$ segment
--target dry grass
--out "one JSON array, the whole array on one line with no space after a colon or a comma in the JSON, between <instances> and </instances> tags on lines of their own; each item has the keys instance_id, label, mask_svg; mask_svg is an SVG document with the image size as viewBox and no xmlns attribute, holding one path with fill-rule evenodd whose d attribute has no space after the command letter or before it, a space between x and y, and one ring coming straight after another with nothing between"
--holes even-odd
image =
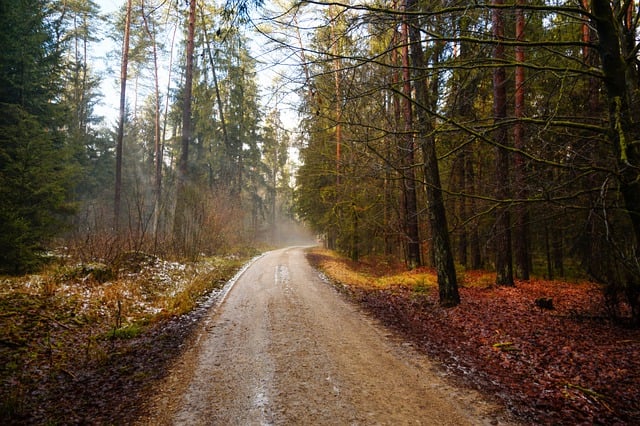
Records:
<instances>
[{"instance_id":1,"label":"dry grass","mask_svg":"<svg viewBox=\"0 0 640 426\"><path fill-rule=\"evenodd\" d=\"M190 312L206 294L224 285L245 262L247 258L231 257L208 258L194 263L181 263L162 260L154 257L132 253L109 265L97 264L52 265L38 274L18 277L0 277L0 397L0 422L9 421L33 409L48 383L52 383L64 376L74 378L80 370L108 364L124 350L130 340L145 333L158 323Z\"/></svg>"},{"instance_id":2,"label":"dry grass","mask_svg":"<svg viewBox=\"0 0 640 426\"><path fill-rule=\"evenodd\" d=\"M369 258L357 263L328 250L318 248L310 251L309 256L313 263L330 278L345 285L366 289L388 289L401 287L421 292L427 292L437 287L437 277L433 270L426 268L419 268L412 270L407 270L403 264L389 262L379 258Z\"/></svg>"},{"instance_id":3,"label":"dry grass","mask_svg":"<svg viewBox=\"0 0 640 426\"><path fill-rule=\"evenodd\" d=\"M344 285L365 289L380 290L399 288L410 290L420 293L427 293L437 288L437 273L431 268L421 267L409 271L405 264L391 261L380 257L372 257L366 258L359 262L355 262L333 251L319 248L314 248L308 252L309 259L331 279ZM458 267L457 274L459 287L465 288L488 289L495 286L495 272L480 270L466 270Z\"/></svg>"}]
</instances>

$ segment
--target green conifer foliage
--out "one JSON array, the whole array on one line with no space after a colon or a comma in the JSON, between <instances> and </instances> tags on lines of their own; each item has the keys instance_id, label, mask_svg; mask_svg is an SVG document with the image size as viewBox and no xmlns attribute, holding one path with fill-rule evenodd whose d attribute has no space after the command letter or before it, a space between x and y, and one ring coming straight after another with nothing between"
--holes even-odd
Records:
<instances>
[{"instance_id":1,"label":"green conifer foliage","mask_svg":"<svg viewBox=\"0 0 640 426\"><path fill-rule=\"evenodd\" d=\"M18 2L1 2L0 10L0 112L0 270L8 272L18 272L29 269L38 263L47 243L61 228L61 220L70 209L66 200L73 169L63 135L64 121L64 108L59 103L61 90L59 66L61 62L57 51L51 19L45 15L46 2L35 0L25 0Z\"/></svg>"}]
</instances>

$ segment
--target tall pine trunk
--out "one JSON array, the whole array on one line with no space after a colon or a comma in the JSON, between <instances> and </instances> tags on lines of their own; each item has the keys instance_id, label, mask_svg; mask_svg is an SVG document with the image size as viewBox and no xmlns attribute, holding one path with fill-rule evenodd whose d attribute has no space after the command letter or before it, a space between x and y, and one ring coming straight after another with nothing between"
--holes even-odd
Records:
<instances>
[{"instance_id":1,"label":"tall pine trunk","mask_svg":"<svg viewBox=\"0 0 640 426\"><path fill-rule=\"evenodd\" d=\"M189 172L188 168L189 148L191 136L191 104L193 80L194 45L196 9L196 0L190 0L189 6L187 39L186 50L186 62L182 119L181 151L178 161L178 172L176 202L174 217L174 223L173 236L176 250L184 254L189 254L188 215L187 205L189 202L188 197L195 194L188 194L189 180Z\"/></svg>"},{"instance_id":2,"label":"tall pine trunk","mask_svg":"<svg viewBox=\"0 0 640 426\"><path fill-rule=\"evenodd\" d=\"M409 53L408 16L403 14L402 27L402 48L401 52L403 85L403 99L404 131L399 147L401 159L404 209L404 220L407 243L407 261L410 268L415 268L421 264L420 240L419 233L417 203L415 169L415 149L412 113L412 95L411 78L409 64Z\"/></svg>"},{"instance_id":3,"label":"tall pine trunk","mask_svg":"<svg viewBox=\"0 0 640 426\"><path fill-rule=\"evenodd\" d=\"M514 166L515 178L515 191L520 202L515 209L514 228L514 246L516 273L521 280L529 280L530 274L529 233L529 214L527 206L522 202L527 196L524 178L526 173L524 159L522 152L525 148L525 135L522 120L524 116L525 100L525 69L523 65L525 60L524 46L518 44L515 49L516 66L515 71L515 115L516 121L514 127L514 145L516 149ZM525 18L522 8L516 8L516 40L524 43ZM522 5L524 0L517 0L517 5Z\"/></svg>"},{"instance_id":4,"label":"tall pine trunk","mask_svg":"<svg viewBox=\"0 0 640 426\"><path fill-rule=\"evenodd\" d=\"M126 8L125 23L125 31L123 41L123 45L121 62L119 118L116 145L116 166L115 177L114 200L114 231L119 234L120 220L122 181L123 152L126 98L127 71L128 67L129 51L130 26L132 9L132 0L128 0Z\"/></svg>"},{"instance_id":5,"label":"tall pine trunk","mask_svg":"<svg viewBox=\"0 0 640 426\"><path fill-rule=\"evenodd\" d=\"M400 129L402 125L402 109L400 97L400 93L402 89L401 74L401 62L398 48L394 48L391 52L392 71L391 72L391 81L393 89L390 94L391 108L391 114L393 118L393 137L391 142L399 157L403 156L400 146ZM398 180L402 186L402 181L396 178L397 176L392 175L389 167L387 167L387 174L389 181L387 185L388 196L388 200L391 200L393 195L398 192ZM394 32L392 42L394 47L400 45L402 39L400 32L396 29ZM393 245L396 247L396 252L399 250L406 255L403 242L397 243L399 237L395 236ZM400 198L400 207L399 212L404 211L404 199ZM400 213L398 213L398 221L402 227L404 224L401 219ZM389 147L387 158L391 158L392 149ZM392 244L388 238L387 243ZM393 252L389 249L389 253Z\"/></svg>"},{"instance_id":6,"label":"tall pine trunk","mask_svg":"<svg viewBox=\"0 0 640 426\"><path fill-rule=\"evenodd\" d=\"M494 140L496 145L495 178L497 203L495 225L496 274L496 285L514 286L511 246L511 223L509 209L504 204L510 195L508 138L507 129L504 123L507 116L506 71L505 67L501 65L506 61L504 44L500 43L504 40L504 21L502 9L495 7L492 11L493 34L496 41L494 52L494 59L496 63L493 74L493 109L495 130L494 131ZM503 5L503 0L493 0L493 5L498 6Z\"/></svg>"},{"instance_id":7,"label":"tall pine trunk","mask_svg":"<svg viewBox=\"0 0 640 426\"><path fill-rule=\"evenodd\" d=\"M152 43L154 78L154 204L152 229L155 243L157 246L160 214L162 183L162 172L163 156L161 139L160 122L161 118L160 105L159 72L157 46L155 35L155 28L152 33L145 11L145 1L141 0L141 11L144 24L145 30Z\"/></svg>"}]
</instances>

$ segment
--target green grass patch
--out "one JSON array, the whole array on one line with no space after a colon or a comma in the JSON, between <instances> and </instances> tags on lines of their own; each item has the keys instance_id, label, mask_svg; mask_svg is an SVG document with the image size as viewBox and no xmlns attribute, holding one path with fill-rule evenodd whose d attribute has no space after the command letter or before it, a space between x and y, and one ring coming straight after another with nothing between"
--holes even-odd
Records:
<instances>
[{"instance_id":1,"label":"green grass patch","mask_svg":"<svg viewBox=\"0 0 640 426\"><path fill-rule=\"evenodd\" d=\"M119 328L114 329L108 336L109 338L114 339L126 340L136 338L144 332L146 328L142 325L137 323L133 323Z\"/></svg>"},{"instance_id":2,"label":"green grass patch","mask_svg":"<svg viewBox=\"0 0 640 426\"><path fill-rule=\"evenodd\" d=\"M427 294L434 288L434 284L426 281L424 280L418 280L416 284L413 289L414 292L421 294Z\"/></svg>"}]
</instances>

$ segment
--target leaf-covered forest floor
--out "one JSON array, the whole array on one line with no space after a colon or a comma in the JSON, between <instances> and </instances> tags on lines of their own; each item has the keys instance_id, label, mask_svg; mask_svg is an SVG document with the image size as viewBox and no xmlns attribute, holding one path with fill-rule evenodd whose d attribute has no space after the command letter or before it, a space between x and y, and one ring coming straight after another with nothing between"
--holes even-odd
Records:
<instances>
[{"instance_id":1,"label":"leaf-covered forest floor","mask_svg":"<svg viewBox=\"0 0 640 426\"><path fill-rule=\"evenodd\" d=\"M609 321L600 290L596 284L535 280L517 283L516 288L493 287L494 275L479 271L467 271L460 274L462 304L448 310L438 306L435 274L426 268L407 272L403 266L377 259L355 263L327 251L313 250L307 257L358 304L439 361L450 379L475 388L505 404L525 424L635 424L640 416L640 332ZM172 363L188 345L201 318L220 293L220 289L237 271L249 256L206 259L196 263L169 262L150 256L131 254L108 266L97 264L57 267L39 274L20 277L0 277L0 424L129 424L142 414L140 410L151 388L163 378ZM538 308L534 301L540 298L553 298L553 310Z\"/></svg>"},{"instance_id":2,"label":"leaf-covered forest floor","mask_svg":"<svg viewBox=\"0 0 640 426\"><path fill-rule=\"evenodd\" d=\"M406 272L402 266L378 260L355 263L327 251L315 250L307 254L311 263L324 272L333 283L386 325L405 335L418 348L428 353L439 361L452 380L459 381L497 399L525 424L636 424L640 418L640 330L629 329L609 321L599 286L586 282L578 283L540 280L518 281L515 287L497 287L492 284L496 276L479 270L459 273L461 304L454 308L441 308L437 302L437 282L434 271L423 269ZM534 301L541 298L552 298L553 309L539 308Z\"/></svg>"},{"instance_id":3,"label":"leaf-covered forest floor","mask_svg":"<svg viewBox=\"0 0 640 426\"><path fill-rule=\"evenodd\" d=\"M248 259L250 255L207 258L197 262L173 262L138 253L127 253L109 264L70 264L51 267L39 274L16 277L0 277L0 424L130 424L140 415L149 391L167 374L167 370L188 344L200 319L221 293L222 288Z\"/></svg>"}]
</instances>

